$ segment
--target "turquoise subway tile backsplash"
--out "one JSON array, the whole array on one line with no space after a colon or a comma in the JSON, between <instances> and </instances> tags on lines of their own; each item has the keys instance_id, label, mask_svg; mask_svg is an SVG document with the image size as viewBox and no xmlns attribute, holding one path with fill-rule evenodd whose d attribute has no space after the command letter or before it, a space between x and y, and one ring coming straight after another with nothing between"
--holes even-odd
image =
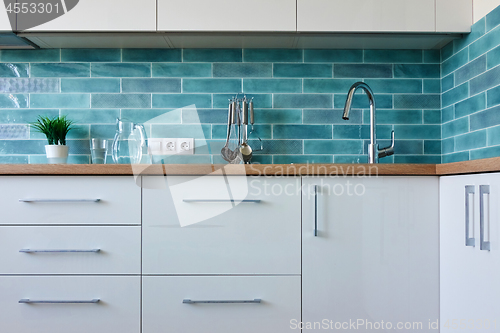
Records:
<instances>
[{"instance_id":1,"label":"turquoise subway tile backsplash","mask_svg":"<svg viewBox=\"0 0 500 333\"><path fill-rule=\"evenodd\" d=\"M442 79L442 107L442 162L451 162L490 157L500 156L500 141L498 140L497 127L500 123L500 100L498 96L500 92L500 6L472 26L470 34L462 39L456 40L444 47L441 51L441 57L449 57L442 63L442 73L447 76ZM450 52L450 45L453 45Z\"/></svg>"},{"instance_id":2,"label":"turquoise subway tile backsplash","mask_svg":"<svg viewBox=\"0 0 500 333\"><path fill-rule=\"evenodd\" d=\"M27 124L35 120L37 115L66 115L75 121L75 130L68 136L71 163L89 163L89 138L94 136L111 139L114 135L116 118L120 117L145 124L149 137L195 137L195 156L157 156L154 162L175 163L225 163L219 155L226 136L228 99L239 93L255 100L255 133L262 139L263 151L255 151L255 163L365 163L369 137L369 105L365 94L360 91L355 95L349 121L341 120L348 88L356 81L365 81L375 92L379 143L382 147L389 144L391 130L395 129L396 141L395 156L382 159L381 163L435 163L496 156L500 154L500 28L495 25L494 15L476 22L470 35L453 41L440 50L352 50L280 49L79 49L0 50L0 163L46 163L43 137L30 130ZM250 137L254 150L261 147L256 137Z\"/></svg>"}]
</instances>

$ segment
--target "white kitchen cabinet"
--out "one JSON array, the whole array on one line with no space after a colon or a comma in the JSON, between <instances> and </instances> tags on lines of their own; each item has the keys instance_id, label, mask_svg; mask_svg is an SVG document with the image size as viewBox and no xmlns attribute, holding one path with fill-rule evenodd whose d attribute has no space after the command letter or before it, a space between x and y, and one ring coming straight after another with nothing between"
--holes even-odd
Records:
<instances>
[{"instance_id":1,"label":"white kitchen cabinet","mask_svg":"<svg viewBox=\"0 0 500 333\"><path fill-rule=\"evenodd\" d=\"M182 1L172 0L158 0L158 31L296 31L296 0L255 0L251 1L239 0L186 0Z\"/></svg>"},{"instance_id":2,"label":"white kitchen cabinet","mask_svg":"<svg viewBox=\"0 0 500 333\"><path fill-rule=\"evenodd\" d=\"M61 276L1 276L0 281L0 332L30 333L89 333L108 333L112 332L129 333L140 333L140 302L141 292L140 277L132 277L118 276L114 277L98 276L73 277ZM87 301L98 300L100 302L75 304L69 303L56 303L64 301ZM50 301L53 303L24 303L20 300L39 301Z\"/></svg>"},{"instance_id":3,"label":"white kitchen cabinet","mask_svg":"<svg viewBox=\"0 0 500 333\"><path fill-rule=\"evenodd\" d=\"M12 31L12 27L8 16L6 10L6 8L3 3L1 4L0 5L0 32L4 32L5 31L10 32Z\"/></svg>"},{"instance_id":4,"label":"white kitchen cabinet","mask_svg":"<svg viewBox=\"0 0 500 333\"><path fill-rule=\"evenodd\" d=\"M301 311L300 300L300 276L261 276L257 277L231 276L187 276L183 277L173 276L148 276L143 278L143 333L171 332L176 333L188 332L193 333L269 333L298 332L289 325L293 319L300 322Z\"/></svg>"},{"instance_id":5,"label":"white kitchen cabinet","mask_svg":"<svg viewBox=\"0 0 500 333\"><path fill-rule=\"evenodd\" d=\"M218 176L190 177L175 176L169 177L152 176L143 178L143 274L300 274L301 241L300 236L300 206L301 202L299 177L272 177Z\"/></svg>"},{"instance_id":6,"label":"white kitchen cabinet","mask_svg":"<svg viewBox=\"0 0 500 333\"><path fill-rule=\"evenodd\" d=\"M75 32L93 32L97 31L110 32L121 32L156 31L156 0L143 0L139 1L127 0L80 0L75 7L69 10L62 15L50 21L27 30L28 31ZM17 24L18 30L24 30L24 26L28 25L33 18L29 16L18 15L18 20Z\"/></svg>"},{"instance_id":7,"label":"white kitchen cabinet","mask_svg":"<svg viewBox=\"0 0 500 333\"><path fill-rule=\"evenodd\" d=\"M137 185L133 177L98 177L78 176L74 177L58 176L30 176L26 177L0 177L0 200L6 208L3 212L0 224L62 225L77 224L134 224L139 225L141 221L141 186Z\"/></svg>"},{"instance_id":8,"label":"white kitchen cabinet","mask_svg":"<svg viewBox=\"0 0 500 333\"><path fill-rule=\"evenodd\" d=\"M436 332L428 327L429 321L436 324L439 317L439 291L438 178L434 177L303 177L303 205L302 307L302 319L306 328L310 325L311 331L322 331L336 325L346 325L352 329L351 323L355 322L356 329L363 332L381 330L382 320L387 331L396 330L398 323L421 323L422 327L412 326L413 331Z\"/></svg>"},{"instance_id":9,"label":"white kitchen cabinet","mask_svg":"<svg viewBox=\"0 0 500 333\"><path fill-rule=\"evenodd\" d=\"M140 226L114 226L110 227L94 226L5 226L0 229L0 274L134 274L139 275L141 271L141 231Z\"/></svg>"},{"instance_id":10,"label":"white kitchen cabinet","mask_svg":"<svg viewBox=\"0 0 500 333\"><path fill-rule=\"evenodd\" d=\"M498 310L498 301L500 297L500 288L498 282L500 263L500 213L499 209L500 195L500 174L489 174L441 177L440 182L440 263L441 267L440 278L440 316L441 332L454 332L458 330L466 332L479 332L486 331L497 332L500 328L500 316Z\"/></svg>"},{"instance_id":11,"label":"white kitchen cabinet","mask_svg":"<svg viewBox=\"0 0 500 333\"><path fill-rule=\"evenodd\" d=\"M439 32L449 32L468 33L471 31L471 27L473 23L473 0L436 0L436 30Z\"/></svg>"},{"instance_id":12,"label":"white kitchen cabinet","mask_svg":"<svg viewBox=\"0 0 500 333\"><path fill-rule=\"evenodd\" d=\"M297 0L297 31L302 32L432 32L436 31L435 16L435 0L309 0Z\"/></svg>"}]
</instances>

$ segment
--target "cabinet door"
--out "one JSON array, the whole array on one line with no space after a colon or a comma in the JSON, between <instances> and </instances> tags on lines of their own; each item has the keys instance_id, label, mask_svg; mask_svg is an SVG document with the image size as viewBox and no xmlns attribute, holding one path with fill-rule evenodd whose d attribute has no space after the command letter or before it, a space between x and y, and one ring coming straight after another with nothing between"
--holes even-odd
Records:
<instances>
[{"instance_id":1,"label":"cabinet door","mask_svg":"<svg viewBox=\"0 0 500 333\"><path fill-rule=\"evenodd\" d=\"M472 0L436 0L436 31L441 32L451 32L468 33L471 31L471 27L473 23L473 5Z\"/></svg>"},{"instance_id":2,"label":"cabinet door","mask_svg":"<svg viewBox=\"0 0 500 333\"><path fill-rule=\"evenodd\" d=\"M333 178L321 177L317 178L303 178L303 269L302 274L303 318L304 324L318 322L326 326L311 326L311 330L321 331L328 327L341 325L346 330L354 321L358 332L373 331L383 321L386 328L391 325L394 330L399 322L421 323L421 332L435 332L428 328L429 321L437 323L439 313L438 212L438 177L407 177ZM316 195L313 188L317 185ZM412 326L416 331L418 326Z\"/></svg>"},{"instance_id":3,"label":"cabinet door","mask_svg":"<svg viewBox=\"0 0 500 333\"><path fill-rule=\"evenodd\" d=\"M292 323L300 323L300 276L263 276L257 277L231 276L149 276L143 278L143 333L158 333L162 332L177 333L257 333L280 333L301 331L293 328Z\"/></svg>"},{"instance_id":4,"label":"cabinet door","mask_svg":"<svg viewBox=\"0 0 500 333\"><path fill-rule=\"evenodd\" d=\"M1 4L0 5L0 32L7 31L9 32L13 30L8 16L7 13L6 8L3 3Z\"/></svg>"},{"instance_id":5,"label":"cabinet door","mask_svg":"<svg viewBox=\"0 0 500 333\"><path fill-rule=\"evenodd\" d=\"M297 31L302 32L313 31L326 32L435 32L435 0L315 0L297 0Z\"/></svg>"},{"instance_id":6,"label":"cabinet door","mask_svg":"<svg viewBox=\"0 0 500 333\"><path fill-rule=\"evenodd\" d=\"M500 175L473 175L440 177L440 300L441 332L453 332L457 330L457 325L466 331L483 331L489 324L490 330L495 331L500 328L500 318L498 312L498 300L500 296L500 289L498 285L498 270L500 266L499 246L499 228ZM484 217L484 229L485 241L490 241L490 251L481 249L481 214ZM489 186L489 190L484 187L482 196L480 186ZM481 195L483 201L483 215L481 211Z\"/></svg>"},{"instance_id":7,"label":"cabinet door","mask_svg":"<svg viewBox=\"0 0 500 333\"><path fill-rule=\"evenodd\" d=\"M130 0L80 0L77 4L62 15L48 22L29 29L28 31L115 31L156 31L156 0L142 0L138 1ZM17 28L21 30L30 25L31 16L18 15Z\"/></svg>"},{"instance_id":8,"label":"cabinet door","mask_svg":"<svg viewBox=\"0 0 500 333\"><path fill-rule=\"evenodd\" d=\"M158 0L158 30L163 31L296 31L296 4L295 0L254 0L250 2L245 0L186 0L182 1L172 0Z\"/></svg>"}]
</instances>

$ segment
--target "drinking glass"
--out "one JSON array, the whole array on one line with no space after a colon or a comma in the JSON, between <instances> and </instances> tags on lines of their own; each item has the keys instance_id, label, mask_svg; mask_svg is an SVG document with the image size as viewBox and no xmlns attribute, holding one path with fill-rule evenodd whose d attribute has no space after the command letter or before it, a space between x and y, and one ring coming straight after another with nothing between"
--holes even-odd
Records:
<instances>
[{"instance_id":1,"label":"drinking glass","mask_svg":"<svg viewBox=\"0 0 500 333\"><path fill-rule=\"evenodd\" d=\"M92 138L90 141L91 160L92 164L105 164L106 162L107 148L107 140L103 139L96 138Z\"/></svg>"}]
</instances>

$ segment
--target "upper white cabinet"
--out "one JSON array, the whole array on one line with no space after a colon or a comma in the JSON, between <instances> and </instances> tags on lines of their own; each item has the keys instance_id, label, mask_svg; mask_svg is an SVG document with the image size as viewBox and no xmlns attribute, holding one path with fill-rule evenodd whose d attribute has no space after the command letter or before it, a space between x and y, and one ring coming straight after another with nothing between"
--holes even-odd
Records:
<instances>
[{"instance_id":1,"label":"upper white cabinet","mask_svg":"<svg viewBox=\"0 0 500 333\"><path fill-rule=\"evenodd\" d=\"M241 0L185 0L181 1L175 0L158 0L158 31L291 31L296 31L296 0L255 0L251 1Z\"/></svg>"},{"instance_id":2,"label":"upper white cabinet","mask_svg":"<svg viewBox=\"0 0 500 333\"><path fill-rule=\"evenodd\" d=\"M119 0L80 0L76 6L60 16L48 22L29 29L28 31L55 31L53 32L66 31L70 32L77 31L118 31L122 32L133 31L156 31L156 0L127 1ZM23 26L29 26L32 18L29 16L18 15L18 30L24 30Z\"/></svg>"},{"instance_id":3,"label":"upper white cabinet","mask_svg":"<svg viewBox=\"0 0 500 333\"><path fill-rule=\"evenodd\" d=\"M472 0L338 0L297 0L297 31L302 32L427 32L470 32L470 27L472 23Z\"/></svg>"},{"instance_id":4,"label":"upper white cabinet","mask_svg":"<svg viewBox=\"0 0 500 333\"><path fill-rule=\"evenodd\" d=\"M375 31L384 32L435 32L435 0L429 0L306 0L297 0L297 30L303 32L371 32Z\"/></svg>"},{"instance_id":5,"label":"upper white cabinet","mask_svg":"<svg viewBox=\"0 0 500 333\"><path fill-rule=\"evenodd\" d=\"M0 31L12 31L11 25L5 7L2 2L2 4L0 4Z\"/></svg>"},{"instance_id":6,"label":"upper white cabinet","mask_svg":"<svg viewBox=\"0 0 500 333\"><path fill-rule=\"evenodd\" d=\"M472 0L436 0L436 30L440 32L470 32L473 21L473 7Z\"/></svg>"}]
</instances>

